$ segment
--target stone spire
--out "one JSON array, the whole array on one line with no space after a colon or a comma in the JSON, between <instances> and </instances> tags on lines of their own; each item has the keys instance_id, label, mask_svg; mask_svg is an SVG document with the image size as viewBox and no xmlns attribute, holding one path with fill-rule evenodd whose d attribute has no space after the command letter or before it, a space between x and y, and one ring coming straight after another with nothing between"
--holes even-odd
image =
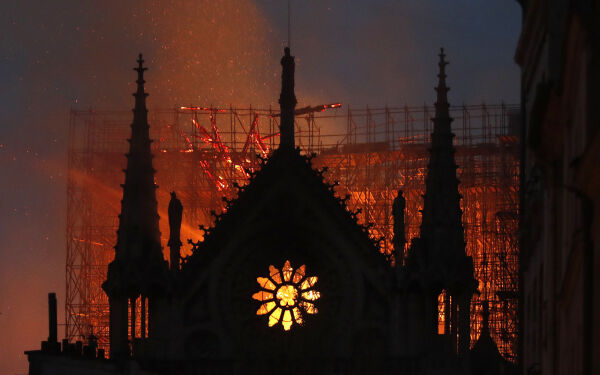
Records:
<instances>
[{"instance_id":1,"label":"stone spire","mask_svg":"<svg viewBox=\"0 0 600 375\"><path fill-rule=\"evenodd\" d=\"M446 329L444 334L452 336L453 348L462 358L466 358L470 343L470 302L477 285L474 275L474 271L472 258L466 254L462 221L462 211L460 207L459 181L457 177L457 166L455 161L453 141L454 135L451 130L452 119L449 114L449 106L447 96L449 89L446 84L445 55L442 48L440 55L435 117L433 119L434 127L431 138L430 158L425 183L425 189L420 236L411 247L407 261L408 269L416 270L427 293L431 293L432 306L436 306L429 311L432 323L431 332L437 334L437 301L440 295L444 295Z\"/></svg>"},{"instance_id":2,"label":"stone spire","mask_svg":"<svg viewBox=\"0 0 600 375\"><path fill-rule=\"evenodd\" d=\"M135 104L131 134L129 151L126 155L127 161L121 206L114 259L108 266L107 279L102 286L109 298L110 317L109 328L111 358L123 358L131 355L131 343L128 336L128 328L132 338L147 338L146 315L150 324L148 328L152 327L152 316L147 309L146 300L160 294L165 286L164 280L167 267L162 254L156 194L157 187L154 181L155 171L152 164L151 143L147 118L146 98L148 94L144 92L144 61L140 53L137 67L133 69L138 72L137 90L134 94ZM141 335L137 337L136 324L136 306L141 297Z\"/></svg>"},{"instance_id":3,"label":"stone spire","mask_svg":"<svg viewBox=\"0 0 600 375\"><path fill-rule=\"evenodd\" d=\"M449 106L447 95L449 89L446 84L446 77L445 68L447 64L443 49L441 49L439 67L436 108L436 113L433 119L434 127L431 139L430 160L428 166L421 229L421 238L427 238L429 252L429 256L443 263L448 257L465 256L464 232L462 224L462 212L460 206L461 197L458 190L459 182L457 178L457 166L455 162L453 142L454 135L451 131L451 124L453 120L449 114Z\"/></svg>"},{"instance_id":4,"label":"stone spire","mask_svg":"<svg viewBox=\"0 0 600 375\"><path fill-rule=\"evenodd\" d=\"M281 64L283 69L282 74L282 87L279 101L280 105L281 118L280 121L280 149L285 150L292 150L295 148L294 133L294 115L297 102L294 91L294 80L295 66L294 57L290 55L290 50L288 46L284 50L284 55L281 60Z\"/></svg>"},{"instance_id":5,"label":"stone spire","mask_svg":"<svg viewBox=\"0 0 600 375\"><path fill-rule=\"evenodd\" d=\"M448 92L450 89L446 84L447 74L446 76L445 67L449 64L445 59L444 49L441 47L439 56L440 60L438 64L439 68L438 79L438 86L435 88L437 95L435 106L436 112L436 119L441 120L435 124L439 126L438 132L450 133L451 131L450 124L452 120L449 115L449 105L447 97Z\"/></svg>"},{"instance_id":6,"label":"stone spire","mask_svg":"<svg viewBox=\"0 0 600 375\"><path fill-rule=\"evenodd\" d=\"M144 72L148 69L143 66L144 61L140 53L138 61L138 67L133 69L138 72L137 91L133 94L135 98L134 118L131 127L130 149L127 155L127 167L125 171L125 182L122 186L123 194L116 249L116 259L123 258L133 259L162 256L160 241L159 218L157 206L156 191L157 187L154 181L155 171L152 164L151 143L147 118L146 98L148 94L144 92Z\"/></svg>"}]
</instances>

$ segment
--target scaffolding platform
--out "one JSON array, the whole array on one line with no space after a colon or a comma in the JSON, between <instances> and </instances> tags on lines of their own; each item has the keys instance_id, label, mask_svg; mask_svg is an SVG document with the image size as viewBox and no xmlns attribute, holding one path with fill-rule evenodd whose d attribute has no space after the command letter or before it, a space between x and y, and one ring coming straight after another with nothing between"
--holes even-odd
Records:
<instances>
[{"instance_id":1,"label":"scaffolding platform","mask_svg":"<svg viewBox=\"0 0 600 375\"><path fill-rule=\"evenodd\" d=\"M481 329L480 313L482 301L490 301L490 331L504 357L515 360L517 338L518 244L517 240L519 171L519 110L517 105L487 105L451 106L462 207L467 253L473 257L480 294L474 297L471 308L472 342L476 341ZM327 167L326 178L330 183L338 182L335 193L346 200L350 210L360 210L358 217L361 224L373 223L369 233L376 239L383 237L380 251L391 255L392 223L391 207L398 190L403 190L406 201L406 222L407 244L418 234L421 219L422 197L429 154L428 150L434 109L427 105L419 107L382 108L337 108L324 112L312 112L296 116L296 143L303 153L314 155L313 165L319 168ZM236 185L245 185L249 176L279 143L278 112L272 109L179 107L174 109L150 110L149 117L156 180L162 238L165 257L170 256L166 245L168 229L167 210L170 192L175 190L184 207L182 239L202 240L200 225L211 226L213 218L212 212L221 212L225 206L224 198L235 199ZM66 280L66 337L75 340L94 334L98 337L100 347L106 348L108 341L108 299L100 287L106 277L107 264L113 259L125 164L130 133L131 111L72 111L70 116ZM191 251L191 246L183 246L183 256Z\"/></svg>"}]
</instances>

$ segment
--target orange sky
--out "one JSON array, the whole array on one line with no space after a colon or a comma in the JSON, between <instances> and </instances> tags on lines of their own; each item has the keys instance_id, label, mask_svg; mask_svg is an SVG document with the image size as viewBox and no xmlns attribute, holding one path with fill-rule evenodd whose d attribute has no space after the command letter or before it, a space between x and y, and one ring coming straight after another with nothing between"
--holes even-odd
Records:
<instances>
[{"instance_id":1,"label":"orange sky","mask_svg":"<svg viewBox=\"0 0 600 375\"><path fill-rule=\"evenodd\" d=\"M58 292L59 324L64 321L66 188L69 109L126 109L132 107L135 74L132 70L138 53L143 52L150 68L147 74L150 109L180 105L276 105L280 80L279 58L286 39L286 2L267 0L180 0L118 1L66 0L62 1L27 0L0 3L0 75L3 89L0 93L0 236L3 245L0 254L0 357L0 374L26 373L27 365L22 351L36 348L47 335L47 292ZM294 3L293 52L297 57L297 96L301 105L335 102L354 105L419 104L433 99L438 48L443 44L448 49L450 93L453 104L465 102L515 102L518 98L518 70L512 61L520 19L518 4L497 0L483 2L428 0L410 3L381 0L310 0Z\"/></svg>"}]
</instances>

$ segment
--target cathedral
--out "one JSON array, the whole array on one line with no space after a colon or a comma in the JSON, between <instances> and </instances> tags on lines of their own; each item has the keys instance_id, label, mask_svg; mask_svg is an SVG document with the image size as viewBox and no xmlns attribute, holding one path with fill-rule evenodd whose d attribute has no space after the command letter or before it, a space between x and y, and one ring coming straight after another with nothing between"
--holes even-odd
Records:
<instances>
[{"instance_id":1,"label":"cathedral","mask_svg":"<svg viewBox=\"0 0 600 375\"><path fill-rule=\"evenodd\" d=\"M138 59L135 105L114 257L102 286L110 301L110 352L107 360L92 339L84 346L63 342L62 348L56 337L56 300L50 310L50 336L39 351L29 351L30 374L268 374L515 374L514 366L503 359L489 333L487 305L482 307L483 330L477 342L471 342L470 312L472 295L478 293L472 258L466 254L449 106L445 70L447 63L443 49L440 53L438 81L420 235L406 247L404 198L400 190L393 206L394 236L394 263L385 256L342 199L334 195L333 186L324 181L323 172L312 167L310 156L303 155L294 143L294 121L296 102L294 90L295 61L287 47L282 58L282 81L280 99L280 144L245 186L239 188L237 198L228 202L226 211L216 217L213 227L205 230L203 241L194 244L192 256L180 257L180 230L183 206L173 191L168 209L170 264L163 257L147 114L143 59Z\"/></svg>"}]
</instances>

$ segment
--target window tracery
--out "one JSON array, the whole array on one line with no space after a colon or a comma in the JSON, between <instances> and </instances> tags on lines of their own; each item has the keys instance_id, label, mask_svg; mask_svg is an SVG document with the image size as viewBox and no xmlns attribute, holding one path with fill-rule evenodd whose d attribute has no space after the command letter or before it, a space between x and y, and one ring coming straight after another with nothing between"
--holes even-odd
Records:
<instances>
[{"instance_id":1,"label":"window tracery","mask_svg":"<svg viewBox=\"0 0 600 375\"><path fill-rule=\"evenodd\" d=\"M318 310L314 302L320 298L320 293L314 287L318 280L318 276L306 276L306 266L303 265L295 269L292 267L290 261L286 259L281 271L272 265L269 266L269 273L268 277L257 277L257 281L261 288L257 293L253 294L252 298L263 303L255 314L260 315L269 315L268 326L272 327L280 323L285 331L289 331L294 323L300 325L304 324L303 313L312 314L317 314Z\"/></svg>"}]
</instances>

